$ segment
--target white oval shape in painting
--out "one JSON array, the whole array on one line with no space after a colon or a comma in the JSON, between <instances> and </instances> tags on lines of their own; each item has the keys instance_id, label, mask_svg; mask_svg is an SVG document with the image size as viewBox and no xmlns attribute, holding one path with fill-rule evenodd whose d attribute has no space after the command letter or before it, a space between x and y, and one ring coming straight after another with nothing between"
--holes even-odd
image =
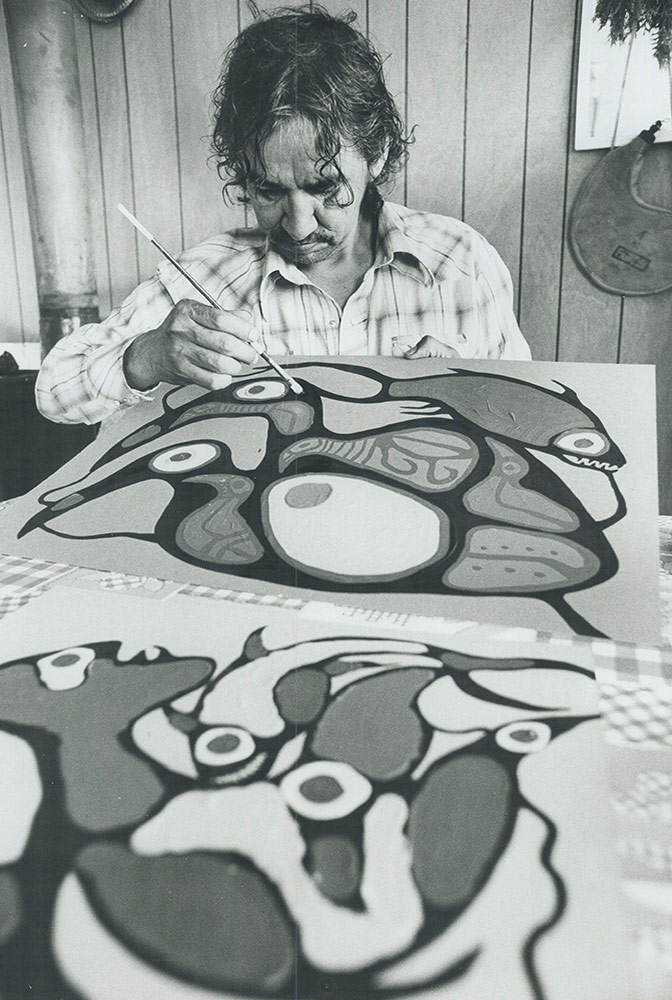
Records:
<instances>
[{"instance_id":1,"label":"white oval shape in painting","mask_svg":"<svg viewBox=\"0 0 672 1000\"><path fill-rule=\"evenodd\" d=\"M233 392L234 398L246 401L261 401L272 400L282 398L287 395L287 386L282 380L257 380L246 383L235 388Z\"/></svg>"},{"instance_id":2,"label":"white oval shape in painting","mask_svg":"<svg viewBox=\"0 0 672 1000\"><path fill-rule=\"evenodd\" d=\"M350 765L344 762L321 760L307 763L288 773L281 781L280 788L289 806L300 815L310 819L326 821L341 818L353 812L369 799L373 789L370 782Z\"/></svg>"},{"instance_id":3,"label":"white oval shape in painting","mask_svg":"<svg viewBox=\"0 0 672 1000\"><path fill-rule=\"evenodd\" d=\"M212 767L227 767L240 762L246 760L254 754L256 747L255 741L249 732L239 727L231 726L219 726L210 728L200 734L195 743L193 753L197 762Z\"/></svg>"},{"instance_id":4,"label":"white oval shape in painting","mask_svg":"<svg viewBox=\"0 0 672 1000\"><path fill-rule=\"evenodd\" d=\"M167 473L179 473L199 468L209 463L219 456L221 452L218 446L209 442L193 442L167 449L155 455L149 462L149 466L153 471Z\"/></svg>"},{"instance_id":5,"label":"white oval shape in painting","mask_svg":"<svg viewBox=\"0 0 672 1000\"><path fill-rule=\"evenodd\" d=\"M30 837L34 819L42 799L42 786L35 754L29 744L19 737L0 730L0 801L2 805L2 822L0 826L0 865L11 865L20 859Z\"/></svg>"},{"instance_id":6,"label":"white oval shape in painting","mask_svg":"<svg viewBox=\"0 0 672 1000\"><path fill-rule=\"evenodd\" d=\"M69 690L79 686L86 680L88 669L95 659L95 650L88 647L70 647L41 658L36 663L40 679L43 685L52 690L57 691Z\"/></svg>"},{"instance_id":7,"label":"white oval shape in painting","mask_svg":"<svg viewBox=\"0 0 672 1000\"><path fill-rule=\"evenodd\" d=\"M589 429L584 431L580 429L565 433L553 441L554 445L561 450L583 455L598 456L607 452L610 446L609 440L600 431Z\"/></svg>"},{"instance_id":8,"label":"white oval shape in painting","mask_svg":"<svg viewBox=\"0 0 672 1000\"><path fill-rule=\"evenodd\" d=\"M498 745L505 749L518 754L530 754L539 752L548 746L552 735L550 727L543 722L533 721L521 721L501 727L495 734L495 739Z\"/></svg>"},{"instance_id":9,"label":"white oval shape in painting","mask_svg":"<svg viewBox=\"0 0 672 1000\"><path fill-rule=\"evenodd\" d=\"M323 579L347 583L391 581L405 577L431 564L447 553L449 545L449 520L443 512L428 502L403 491L356 476L337 474L304 474L281 480L268 488L262 498L262 515L268 540L278 554L290 564Z\"/></svg>"}]
</instances>

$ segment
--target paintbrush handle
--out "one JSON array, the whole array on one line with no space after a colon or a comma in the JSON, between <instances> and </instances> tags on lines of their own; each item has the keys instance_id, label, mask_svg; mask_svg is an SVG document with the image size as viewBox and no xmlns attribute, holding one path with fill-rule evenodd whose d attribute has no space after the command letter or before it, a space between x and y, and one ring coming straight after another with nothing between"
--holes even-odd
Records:
<instances>
[{"instance_id":1,"label":"paintbrush handle","mask_svg":"<svg viewBox=\"0 0 672 1000\"><path fill-rule=\"evenodd\" d=\"M222 306L216 300L179 262L136 218L126 207L119 203L117 207L120 211L142 235L158 249L161 254L165 257L214 308L224 311ZM301 394L303 391L300 385L271 358L265 350L257 351L260 357L285 381L296 394Z\"/></svg>"},{"instance_id":2,"label":"paintbrush handle","mask_svg":"<svg viewBox=\"0 0 672 1000\"><path fill-rule=\"evenodd\" d=\"M151 241L156 247L176 268L192 285L212 306L221 311L224 311L222 307L217 301L169 252L152 236ZM272 367L281 378L293 387L293 379L269 356L265 350L258 350L257 352L262 359L271 367Z\"/></svg>"},{"instance_id":3,"label":"paintbrush handle","mask_svg":"<svg viewBox=\"0 0 672 1000\"><path fill-rule=\"evenodd\" d=\"M221 311L223 311L221 306L217 301L178 261L172 254L168 251L152 236L151 241L155 246L193 286L212 306Z\"/></svg>"}]
</instances>

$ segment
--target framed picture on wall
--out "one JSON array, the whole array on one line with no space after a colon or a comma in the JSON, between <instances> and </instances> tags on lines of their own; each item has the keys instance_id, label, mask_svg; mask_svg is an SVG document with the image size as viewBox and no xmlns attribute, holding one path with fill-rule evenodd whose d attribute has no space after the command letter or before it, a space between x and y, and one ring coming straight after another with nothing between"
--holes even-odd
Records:
<instances>
[{"instance_id":1,"label":"framed picture on wall","mask_svg":"<svg viewBox=\"0 0 672 1000\"><path fill-rule=\"evenodd\" d=\"M672 141L671 78L669 68L661 68L654 56L651 34L644 31L621 44L610 44L608 25L601 29L594 19L596 0L583 0L582 7L576 95L575 136L574 146L576 150L605 148L626 143L658 119L664 124L656 138L658 142Z\"/></svg>"}]
</instances>

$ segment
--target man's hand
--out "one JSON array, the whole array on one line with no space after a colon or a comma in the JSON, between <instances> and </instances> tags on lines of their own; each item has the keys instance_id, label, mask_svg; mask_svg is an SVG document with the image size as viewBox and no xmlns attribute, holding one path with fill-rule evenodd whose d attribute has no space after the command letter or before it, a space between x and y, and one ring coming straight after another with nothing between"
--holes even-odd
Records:
<instances>
[{"instance_id":1,"label":"man's hand","mask_svg":"<svg viewBox=\"0 0 672 1000\"><path fill-rule=\"evenodd\" d=\"M416 345L405 352L404 357L410 359L433 358L459 358L460 356L456 350L444 344L430 336L424 336Z\"/></svg>"},{"instance_id":2,"label":"man's hand","mask_svg":"<svg viewBox=\"0 0 672 1000\"><path fill-rule=\"evenodd\" d=\"M229 384L232 376L239 374L242 365L255 363L259 357L252 343L259 340L259 333L252 324L242 317L186 298L176 304L158 329L141 334L131 344L124 354L124 373L128 384L131 388L142 391L163 382L174 384L193 384L210 390L221 388Z\"/></svg>"}]
</instances>

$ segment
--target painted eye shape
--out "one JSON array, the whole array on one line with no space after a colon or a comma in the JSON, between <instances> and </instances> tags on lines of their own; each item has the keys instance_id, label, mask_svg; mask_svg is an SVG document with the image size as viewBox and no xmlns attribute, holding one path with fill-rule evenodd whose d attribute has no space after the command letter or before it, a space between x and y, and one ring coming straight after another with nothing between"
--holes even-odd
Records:
<instances>
[{"instance_id":1,"label":"painted eye shape","mask_svg":"<svg viewBox=\"0 0 672 1000\"><path fill-rule=\"evenodd\" d=\"M234 398L247 401L262 401L283 398L287 393L287 386L281 379L275 380L266 380L249 382L235 389L233 393Z\"/></svg>"},{"instance_id":2,"label":"painted eye shape","mask_svg":"<svg viewBox=\"0 0 672 1000\"><path fill-rule=\"evenodd\" d=\"M255 740L247 730L233 726L219 726L209 728L200 734L194 743L193 756L197 763L210 767L229 767L249 759L256 751Z\"/></svg>"},{"instance_id":3,"label":"painted eye shape","mask_svg":"<svg viewBox=\"0 0 672 1000\"><path fill-rule=\"evenodd\" d=\"M167 473L179 473L192 470L203 466L211 462L221 454L220 448L216 445L209 442L198 442L170 448L155 455L149 462L149 468L156 472Z\"/></svg>"},{"instance_id":4,"label":"painted eye shape","mask_svg":"<svg viewBox=\"0 0 672 1000\"><path fill-rule=\"evenodd\" d=\"M495 732L495 740L500 747L514 753L521 754L530 754L539 752L548 746L552 735L550 727L544 723L533 721L520 721L502 727Z\"/></svg>"},{"instance_id":5,"label":"painted eye shape","mask_svg":"<svg viewBox=\"0 0 672 1000\"><path fill-rule=\"evenodd\" d=\"M603 434L595 430L580 430L580 429L563 434L554 440L554 445L561 450L583 455L596 456L602 455L610 449L610 442Z\"/></svg>"},{"instance_id":6,"label":"painted eye shape","mask_svg":"<svg viewBox=\"0 0 672 1000\"><path fill-rule=\"evenodd\" d=\"M368 800L372 792L372 786L368 780L348 764L332 761L316 761L303 765L286 775L279 786L288 804L293 811L309 819L318 820L329 820L341 818L351 813Z\"/></svg>"},{"instance_id":7,"label":"painted eye shape","mask_svg":"<svg viewBox=\"0 0 672 1000\"><path fill-rule=\"evenodd\" d=\"M68 690L81 685L86 679L86 673L88 668L94 660L96 655L94 649L86 647L71 647L46 656L39 659L36 664L42 683L51 690Z\"/></svg>"}]
</instances>

